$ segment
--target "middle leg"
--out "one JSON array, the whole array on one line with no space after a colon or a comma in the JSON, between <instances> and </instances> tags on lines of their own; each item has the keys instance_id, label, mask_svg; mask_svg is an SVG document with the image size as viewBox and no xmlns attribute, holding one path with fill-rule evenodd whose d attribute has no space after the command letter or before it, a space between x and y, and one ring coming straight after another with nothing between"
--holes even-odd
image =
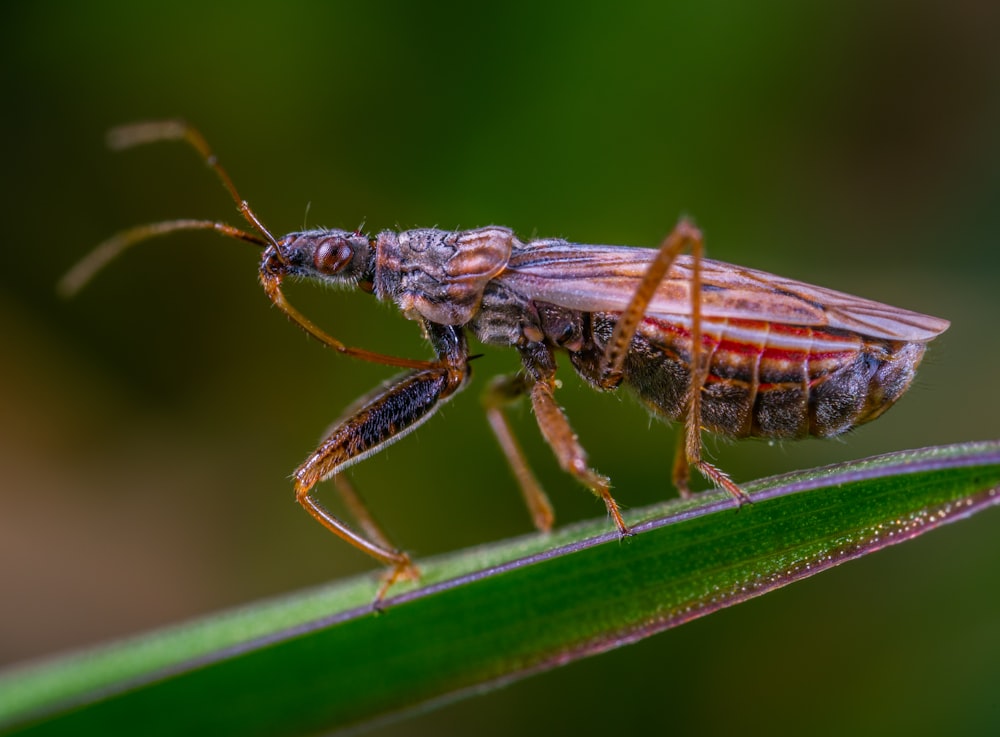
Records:
<instances>
[{"instance_id":1,"label":"middle leg","mask_svg":"<svg viewBox=\"0 0 1000 737\"><path fill-rule=\"evenodd\" d=\"M514 435L503 408L515 402L530 391L530 382L522 373L506 376L498 376L490 384L482 398L482 402L490 425L521 488L524 499L537 529L543 532L549 532L554 522L554 512L549 499L529 467L521 447Z\"/></svg>"},{"instance_id":2,"label":"middle leg","mask_svg":"<svg viewBox=\"0 0 1000 737\"><path fill-rule=\"evenodd\" d=\"M609 514L622 536L631 534L622 517L619 506L610 493L610 482L608 478L598 473L589 466L586 452L580 444L565 414L556 401L554 395L556 386L554 357L551 348L541 343L535 343L521 349L522 360L531 382L529 392L533 408L540 431L554 453L562 469L570 474L604 501Z\"/></svg>"}]
</instances>

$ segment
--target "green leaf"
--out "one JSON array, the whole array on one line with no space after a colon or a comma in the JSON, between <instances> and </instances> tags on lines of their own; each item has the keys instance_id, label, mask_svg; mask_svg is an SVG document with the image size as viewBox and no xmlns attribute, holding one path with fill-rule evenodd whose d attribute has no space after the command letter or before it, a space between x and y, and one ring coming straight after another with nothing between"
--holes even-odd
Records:
<instances>
[{"instance_id":1,"label":"green leaf","mask_svg":"<svg viewBox=\"0 0 1000 737\"><path fill-rule=\"evenodd\" d=\"M1000 441L910 451L746 484L755 502L738 509L720 492L633 512L628 517L637 534L619 541L606 519L423 561L424 582L393 589L380 614L369 607L377 582L374 576L356 578L4 674L0 679L0 731L33 734L135 733L176 735L188 730L219 735L263 735L312 733L362 723L466 695L628 643L771 590L1000 503Z\"/></svg>"}]
</instances>

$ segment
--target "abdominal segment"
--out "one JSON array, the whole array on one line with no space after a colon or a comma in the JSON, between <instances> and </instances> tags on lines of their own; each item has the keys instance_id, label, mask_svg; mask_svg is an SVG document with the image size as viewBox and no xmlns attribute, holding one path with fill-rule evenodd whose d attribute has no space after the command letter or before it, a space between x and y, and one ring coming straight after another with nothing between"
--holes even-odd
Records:
<instances>
[{"instance_id":1,"label":"abdominal segment","mask_svg":"<svg viewBox=\"0 0 1000 737\"><path fill-rule=\"evenodd\" d=\"M733 319L722 321L702 321L702 345L709 372L702 390L701 421L706 430L732 437L800 438L810 435L823 437L836 435L879 416L907 390L925 349L924 343L872 339L842 331ZM624 381L654 413L676 420L685 420L690 379L691 336L686 324L646 317L633 340L624 365ZM605 344L617 315L604 313L592 315L591 327L595 345Z\"/></svg>"}]
</instances>

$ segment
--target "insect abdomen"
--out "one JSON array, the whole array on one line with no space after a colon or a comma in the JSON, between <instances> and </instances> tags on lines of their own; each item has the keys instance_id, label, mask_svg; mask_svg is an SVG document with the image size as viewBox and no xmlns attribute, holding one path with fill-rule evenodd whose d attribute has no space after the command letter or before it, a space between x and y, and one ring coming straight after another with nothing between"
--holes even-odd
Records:
<instances>
[{"instance_id":1,"label":"insect abdomen","mask_svg":"<svg viewBox=\"0 0 1000 737\"><path fill-rule=\"evenodd\" d=\"M703 343L709 371L702 392L702 424L707 430L732 437L799 438L811 435L822 437L837 435L879 416L908 389L924 351L924 343L871 339L849 333L752 321L703 322ZM690 382L690 333L685 325L647 318L636 335L624 367L624 380L654 412L682 422L687 412L686 392Z\"/></svg>"}]
</instances>

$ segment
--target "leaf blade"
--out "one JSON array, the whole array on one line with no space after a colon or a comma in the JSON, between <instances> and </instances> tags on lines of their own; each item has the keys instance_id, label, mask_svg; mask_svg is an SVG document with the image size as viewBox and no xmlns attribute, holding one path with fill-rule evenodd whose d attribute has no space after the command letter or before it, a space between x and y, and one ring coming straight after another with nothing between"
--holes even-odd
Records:
<instances>
[{"instance_id":1,"label":"leaf blade","mask_svg":"<svg viewBox=\"0 0 1000 737\"><path fill-rule=\"evenodd\" d=\"M147 734L185 730L184 715L197 715L200 730L210 726L216 734L269 734L323 730L362 722L500 683L639 639L758 595L999 503L1000 443L990 442L911 451L782 477L748 485L756 503L735 513L726 495L716 494L632 512L629 520L640 534L619 543L604 519L578 525L546 538L533 536L426 561L426 582L389 599L385 616L371 616L366 605L375 585L366 577L262 603L0 680L0 725L25 726L30 733L55 734L92 730L132 729L143 714L168 712L171 718L143 727ZM293 672L287 683L275 679Z\"/></svg>"}]
</instances>

